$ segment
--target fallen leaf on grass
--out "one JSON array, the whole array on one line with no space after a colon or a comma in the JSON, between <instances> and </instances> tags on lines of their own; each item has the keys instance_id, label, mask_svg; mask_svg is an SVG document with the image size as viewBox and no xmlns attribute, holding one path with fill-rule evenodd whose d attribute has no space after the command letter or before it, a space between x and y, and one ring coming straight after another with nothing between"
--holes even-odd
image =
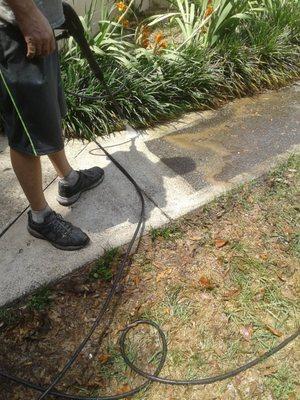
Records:
<instances>
[{"instance_id":1,"label":"fallen leaf on grass","mask_svg":"<svg viewBox=\"0 0 300 400\"><path fill-rule=\"evenodd\" d=\"M100 363L104 364L105 363L110 359L110 355L108 354L103 354L99 356L99 359Z\"/></svg>"},{"instance_id":2,"label":"fallen leaf on grass","mask_svg":"<svg viewBox=\"0 0 300 400\"><path fill-rule=\"evenodd\" d=\"M293 228L289 226L286 226L283 230L285 234L286 234L290 235L288 234L293 234L295 232Z\"/></svg>"},{"instance_id":3,"label":"fallen leaf on grass","mask_svg":"<svg viewBox=\"0 0 300 400\"><path fill-rule=\"evenodd\" d=\"M203 235L199 234L195 234L191 236L188 238L192 241L201 241L203 237Z\"/></svg>"},{"instance_id":4,"label":"fallen leaf on grass","mask_svg":"<svg viewBox=\"0 0 300 400\"><path fill-rule=\"evenodd\" d=\"M100 376L96 377L87 379L82 379L80 385L91 389L98 389L103 386L103 382ZM78 382L78 379L77 380Z\"/></svg>"},{"instance_id":5,"label":"fallen leaf on grass","mask_svg":"<svg viewBox=\"0 0 300 400\"><path fill-rule=\"evenodd\" d=\"M263 375L266 376L270 376L275 374L278 370L279 369L275 366L269 365L270 366L266 366L266 367L263 371Z\"/></svg>"},{"instance_id":6,"label":"fallen leaf on grass","mask_svg":"<svg viewBox=\"0 0 300 400\"><path fill-rule=\"evenodd\" d=\"M220 249L221 248L228 244L228 240L218 239L220 238L216 239L215 240L215 244L216 248Z\"/></svg>"},{"instance_id":7,"label":"fallen leaf on grass","mask_svg":"<svg viewBox=\"0 0 300 400\"><path fill-rule=\"evenodd\" d=\"M264 298L265 292L265 288L259 288L256 294L255 295L255 300L258 301L262 300Z\"/></svg>"},{"instance_id":8,"label":"fallen leaf on grass","mask_svg":"<svg viewBox=\"0 0 300 400\"><path fill-rule=\"evenodd\" d=\"M280 281L284 282L288 281L287 280L284 276L277 273L276 274L277 276Z\"/></svg>"},{"instance_id":9,"label":"fallen leaf on grass","mask_svg":"<svg viewBox=\"0 0 300 400\"><path fill-rule=\"evenodd\" d=\"M237 289L233 289L228 291L223 294L224 299L227 300L231 298L235 297L240 293L240 289L236 288Z\"/></svg>"},{"instance_id":10,"label":"fallen leaf on grass","mask_svg":"<svg viewBox=\"0 0 300 400\"><path fill-rule=\"evenodd\" d=\"M171 311L172 311L169 307L165 307L163 308L164 314L166 314L171 315Z\"/></svg>"},{"instance_id":11,"label":"fallen leaf on grass","mask_svg":"<svg viewBox=\"0 0 300 400\"><path fill-rule=\"evenodd\" d=\"M118 389L117 394L122 394L127 392L131 390L130 386L127 384L126 384L122 386Z\"/></svg>"},{"instance_id":12,"label":"fallen leaf on grass","mask_svg":"<svg viewBox=\"0 0 300 400\"><path fill-rule=\"evenodd\" d=\"M245 340L250 341L251 338L253 333L253 327L252 325L248 325L246 326L245 326L240 329L240 333L241 333Z\"/></svg>"},{"instance_id":13,"label":"fallen leaf on grass","mask_svg":"<svg viewBox=\"0 0 300 400\"><path fill-rule=\"evenodd\" d=\"M210 290L212 290L215 286L211 280L205 276L201 276L199 280L199 282L202 288Z\"/></svg>"},{"instance_id":14,"label":"fallen leaf on grass","mask_svg":"<svg viewBox=\"0 0 300 400\"><path fill-rule=\"evenodd\" d=\"M170 268L165 270L164 271L159 273L156 278L157 283L158 282L169 277L172 272L173 274L173 270L174 269Z\"/></svg>"},{"instance_id":15,"label":"fallen leaf on grass","mask_svg":"<svg viewBox=\"0 0 300 400\"><path fill-rule=\"evenodd\" d=\"M282 332L276 329L269 325L266 325L267 330L271 332L274 335L278 337L280 337L284 334Z\"/></svg>"},{"instance_id":16,"label":"fallen leaf on grass","mask_svg":"<svg viewBox=\"0 0 300 400\"><path fill-rule=\"evenodd\" d=\"M141 280L140 276L136 275L137 276L133 276L132 279L132 280L135 286L138 286L140 284Z\"/></svg>"},{"instance_id":17,"label":"fallen leaf on grass","mask_svg":"<svg viewBox=\"0 0 300 400\"><path fill-rule=\"evenodd\" d=\"M164 264L158 261L153 261L152 263L154 267L158 268L159 269L163 269L165 268Z\"/></svg>"}]
</instances>

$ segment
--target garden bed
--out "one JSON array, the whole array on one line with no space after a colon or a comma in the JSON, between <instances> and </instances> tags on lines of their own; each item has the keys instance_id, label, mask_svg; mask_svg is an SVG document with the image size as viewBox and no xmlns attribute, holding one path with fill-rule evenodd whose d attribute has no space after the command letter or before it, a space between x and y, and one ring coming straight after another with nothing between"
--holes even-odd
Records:
<instances>
[{"instance_id":1,"label":"garden bed","mask_svg":"<svg viewBox=\"0 0 300 400\"><path fill-rule=\"evenodd\" d=\"M184 112L214 108L227 101L239 97L252 95L266 89L276 89L291 82L300 76L300 22L300 9L296 0L234 1L236 0L192 1L178 0L173 2L173 7L169 13L146 19L142 21L135 19L129 4L118 2L111 11L102 6L99 35L93 36L89 33L89 14L84 21L88 38L102 68L107 82L129 122L136 127L147 127L156 123L177 117ZM103 86L94 79L86 63L82 60L73 41L69 40L62 54L62 70L65 87L67 91L69 112L65 122L65 136L91 139L96 135L103 135L125 127L107 96ZM69 93L72 92L100 96L99 100L82 100Z\"/></svg>"}]
</instances>

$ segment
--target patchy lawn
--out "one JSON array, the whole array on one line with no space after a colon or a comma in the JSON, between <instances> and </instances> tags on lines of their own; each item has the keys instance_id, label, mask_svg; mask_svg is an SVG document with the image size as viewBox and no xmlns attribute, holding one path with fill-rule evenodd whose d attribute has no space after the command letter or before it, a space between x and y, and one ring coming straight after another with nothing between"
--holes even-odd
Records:
<instances>
[{"instance_id":1,"label":"patchy lawn","mask_svg":"<svg viewBox=\"0 0 300 400\"><path fill-rule=\"evenodd\" d=\"M118 338L123 326L139 318L151 318L160 324L168 337L169 355L162 375L175 378L191 378L202 377L225 371L253 358L273 346L295 330L299 321L299 184L300 156L294 156L288 162L266 177L246 185L166 227L152 231L143 240L134 256L118 301L111 309L106 321L109 327L105 337L99 337L100 328L58 388L83 396L92 396L126 391L142 381L124 366L118 350ZM12 372L39 383L48 383L63 365L92 323L111 283L122 251L113 249L102 258L55 285L40 290L21 303L0 311L0 365ZM300 395L296 377L299 372L299 339L262 364L232 379L216 384L203 387L183 388L152 385L147 391L135 397L140 400L228 400L232 399L297 400ZM139 328L129 337L128 352L137 363L152 371L159 353L158 339L149 328ZM0 400L31 399L37 395L21 387L0 380Z\"/></svg>"}]
</instances>

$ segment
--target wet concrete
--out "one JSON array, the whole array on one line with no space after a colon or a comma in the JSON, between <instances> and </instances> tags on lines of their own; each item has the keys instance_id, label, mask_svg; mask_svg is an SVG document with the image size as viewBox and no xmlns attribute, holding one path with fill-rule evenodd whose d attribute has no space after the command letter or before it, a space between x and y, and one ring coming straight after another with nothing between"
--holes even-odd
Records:
<instances>
[{"instance_id":1,"label":"wet concrete","mask_svg":"<svg viewBox=\"0 0 300 400\"><path fill-rule=\"evenodd\" d=\"M278 91L271 91L254 97L237 100L221 109L210 118L202 120L192 126L161 138L150 140L146 142L148 149L157 156L170 168L180 175L197 191L203 188L208 184L226 183L235 176L245 172L257 164L277 154L283 153L293 145L300 143L300 85ZM194 164L192 171L186 166ZM181 162L175 162L179 158Z\"/></svg>"}]
</instances>

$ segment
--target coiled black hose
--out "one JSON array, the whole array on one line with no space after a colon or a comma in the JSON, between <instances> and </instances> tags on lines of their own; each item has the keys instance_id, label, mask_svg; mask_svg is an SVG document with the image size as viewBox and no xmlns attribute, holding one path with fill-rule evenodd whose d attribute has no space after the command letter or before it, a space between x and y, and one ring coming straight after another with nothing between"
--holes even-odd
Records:
<instances>
[{"instance_id":1,"label":"coiled black hose","mask_svg":"<svg viewBox=\"0 0 300 400\"><path fill-rule=\"evenodd\" d=\"M159 325L152 321L148 320L139 320L129 325L123 330L119 341L120 351L125 363L134 371L139 375L147 379L143 384L125 393L113 395L93 397L84 397L61 392L55 390L55 386L62 380L67 372L75 362L95 331L102 321L108 308L117 292L125 271L129 258L132 249L144 222L145 212L145 200L142 190L135 180L114 157L110 155L104 147L95 139L95 143L133 185L139 197L141 204L140 215L139 220L134 233L114 278L113 283L96 319L87 334L68 360L63 368L57 375L48 387L44 387L16 376L0 369L0 377L42 393L37 399L41 400L51 395L61 399L84 400L119 400L134 396L148 387L151 383L156 382L161 384L182 386L197 385L205 385L215 383L235 376L253 367L275 354L298 337L300 333L300 329L273 348L269 350L259 357L233 370L217 375L205 378L190 380L176 380L158 377L165 363L168 351L166 337ZM162 346L160 358L158 365L154 373L150 374L137 367L128 357L126 351L126 339L129 332L139 325L145 325L152 326L157 332L160 338ZM85 38L82 25L76 13L70 5L64 2L64 11L66 18L65 28L67 29L68 34L72 35L79 45L84 56L87 60L95 76L103 84L107 94L119 115L126 121L122 110L114 98L106 84L101 70Z\"/></svg>"}]
</instances>

